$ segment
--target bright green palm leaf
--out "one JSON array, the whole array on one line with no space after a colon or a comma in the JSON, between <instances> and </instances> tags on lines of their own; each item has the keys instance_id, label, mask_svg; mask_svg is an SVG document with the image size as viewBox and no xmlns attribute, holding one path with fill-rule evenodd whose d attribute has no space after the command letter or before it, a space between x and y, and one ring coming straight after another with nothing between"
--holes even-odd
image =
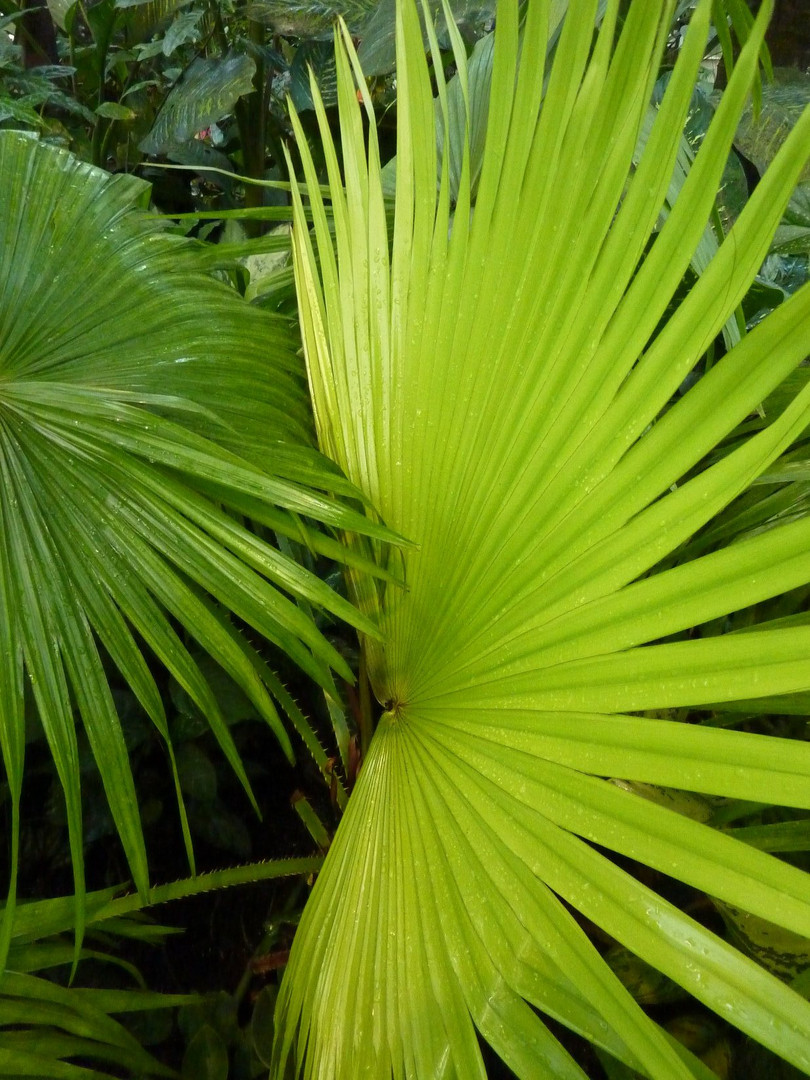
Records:
<instances>
[{"instance_id":1,"label":"bright green palm leaf","mask_svg":"<svg viewBox=\"0 0 810 1080\"><path fill-rule=\"evenodd\" d=\"M332 686L330 668L349 675L345 662L296 602L307 599L375 635L375 625L291 559L262 541L227 511L233 499L237 515L254 507L294 532L298 516L384 538L387 532L370 518L333 499L333 492L364 499L315 448L301 367L286 322L246 305L234 293L198 269L198 245L172 235L136 209L146 187L130 178L110 176L22 133L0 131L0 492L0 630L4 660L0 677L0 742L12 797L12 863L16 862L24 728L24 670L64 789L79 906L76 926L81 938L82 848L76 716L85 727L137 888L146 896L148 872L135 789L104 666L105 653L112 660L168 743L168 727L157 687L140 647L144 641L201 709L247 791L249 783L216 698L178 632L177 623L231 675L266 718L290 757L293 747L273 701L275 695L313 750L321 752L313 733L285 690L215 605L242 618L324 685ZM15 889L13 875L0 955L5 956ZM183 831L191 859L191 841L181 806ZM316 526L301 524L301 536L316 535Z\"/></svg>"},{"instance_id":2,"label":"bright green palm leaf","mask_svg":"<svg viewBox=\"0 0 810 1080\"><path fill-rule=\"evenodd\" d=\"M405 2L398 13L398 131L395 223L387 235L375 127L365 137L356 99L371 105L346 33L337 60L343 170L315 95L331 189L333 234L307 154L302 157L315 230L310 234L297 192L294 249L301 321L320 445L367 494L387 524L419 546L400 555L407 589L377 588L359 573L349 576L355 600L381 623L384 641L363 640L374 691L386 710L296 938L278 1005L275 1069L293 1056L308 1078L483 1076L473 1023L520 1076L578 1075L524 999L652 1078L690 1077L701 1073L644 1014L599 957L559 896L722 1015L806 1071L810 1071L810 1006L782 983L620 869L592 844L630 857L810 937L808 876L772 857L610 784L609 776L807 808L810 758L805 744L626 715L631 711L796 693L810 686L807 626L764 627L745 634L655 642L810 582L807 523L800 517L686 562L666 563L782 456L810 421L810 396L801 383L749 438L729 437L805 359L810 318L810 289L801 289L679 398L678 388L739 304L763 258L806 158L810 114L799 123L731 232L686 297L679 291L705 227L756 68L769 6L755 22L711 127L665 221L659 225L709 24L711 2L699 4L640 160L633 162L672 12L637 0L614 41L618 3L609 4L595 45L591 33L595 2L565 20L550 70L546 72L548 3L534 0L519 30L517 4L504 0L497 15L486 148L471 213L469 147L464 147L451 206L446 146L438 191L435 113L416 11ZM440 80L438 110L447 131L448 101ZM457 46L459 85L466 94L465 56Z\"/></svg>"}]
</instances>

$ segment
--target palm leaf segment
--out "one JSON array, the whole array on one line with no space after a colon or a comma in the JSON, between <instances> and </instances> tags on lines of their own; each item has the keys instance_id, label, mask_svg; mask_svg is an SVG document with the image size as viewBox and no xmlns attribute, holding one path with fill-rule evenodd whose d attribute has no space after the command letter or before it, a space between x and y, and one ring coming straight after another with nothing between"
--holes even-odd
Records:
<instances>
[{"instance_id":1,"label":"palm leaf segment","mask_svg":"<svg viewBox=\"0 0 810 1080\"><path fill-rule=\"evenodd\" d=\"M24 710L28 697L37 707L65 793L77 887L82 892L81 815L74 709L81 715L139 891L148 889L146 856L126 749L105 671L108 659L117 667L167 742L167 720L142 645L162 662L202 711L247 789L248 783L218 703L177 630L178 623L241 685L291 755L291 745L272 700L283 702L317 753L317 742L276 678L221 612L231 611L274 643L327 687L330 666L345 672L345 664L294 600L298 596L374 628L320 581L239 524L228 505L289 536L308 537L299 515L379 533L371 520L327 498L317 490L349 490L347 483L313 449L303 375L285 322L246 306L231 290L195 269L195 245L169 234L135 208L147 186L130 178L110 176L19 132L0 132L0 602L0 742L14 806L15 865L25 729ZM336 542L309 529L309 542L331 551ZM247 449L264 463L263 472L239 455ZM14 904L7 905L5 947Z\"/></svg>"},{"instance_id":2,"label":"palm leaf segment","mask_svg":"<svg viewBox=\"0 0 810 1080\"><path fill-rule=\"evenodd\" d=\"M680 385L739 303L763 258L807 153L810 114L804 117L700 280L669 310L704 230L756 62L770 5L765 4L689 176L663 227L657 229L708 27L710 3L699 5L640 162L631 165L672 10L637 0L614 43L618 3L610 3L594 45L595 0L585 0L565 22L552 66L546 62L549 3L532 0L520 39L516 1L499 6L486 147L476 204L470 208L468 153L454 208L445 170L437 193L433 102L415 6L406 2L398 10L398 131L395 221L389 249L375 130L366 88L346 34L338 55L343 176L321 111L335 228L331 237L311 162L303 159L314 216L316 257L299 202L294 249L307 361L321 445L370 497L387 523L420 546L404 555L407 590L356 588L358 599L381 622L385 641L367 647L373 689L385 707L359 782L300 926L277 1009L276 1069L293 1059L310 1078L483 1077L475 1027L522 1077L583 1077L531 1004L652 1078L687 1078L697 1069L639 1009L602 961L570 910L578 911L751 1035L810 1071L810 1007L797 994L627 873L592 845L620 853L805 935L810 934L810 879L793 867L617 787L609 776L800 807L810 807L810 747L795 742L636 716L632 712L797 691L810 683L807 627L647 644L810 581L810 522L801 519L664 571L660 561L717 514L782 452L810 420L810 389L805 388L755 436L698 465L807 355L810 287L796 293L668 409ZM367 151L358 95L371 119ZM457 64L464 84L464 52L456 41Z\"/></svg>"}]
</instances>

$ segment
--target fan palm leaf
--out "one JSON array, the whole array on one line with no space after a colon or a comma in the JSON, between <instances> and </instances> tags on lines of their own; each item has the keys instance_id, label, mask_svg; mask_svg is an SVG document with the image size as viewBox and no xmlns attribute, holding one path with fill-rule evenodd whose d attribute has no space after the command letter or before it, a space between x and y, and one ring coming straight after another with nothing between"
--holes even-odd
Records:
<instances>
[{"instance_id":1,"label":"fan palm leaf","mask_svg":"<svg viewBox=\"0 0 810 1080\"><path fill-rule=\"evenodd\" d=\"M584 1077L541 1018L551 1016L647 1076L669 1080L700 1075L701 1066L648 1018L604 962L581 925L589 919L738 1027L810 1072L810 1006L796 993L628 872L610 853L630 858L801 934L810 935L810 877L792 866L611 783L616 778L810 808L810 753L807 744L633 714L795 692L810 684L807 626L761 628L740 635L708 636L692 628L810 581L810 524L802 517L669 567L666 561L768 468L810 423L810 391L805 383L748 438L723 442L800 365L809 348L810 288L801 289L683 393L678 390L743 298L764 256L807 155L810 113L798 125L711 262L688 290L683 281L709 218L736 124L755 74L770 5L763 4L708 133L664 222L661 218L712 13L708 0L699 4L642 153L638 146L673 7L635 0L617 34L619 2L611 2L593 39L594 0L566 18L550 67L546 64L550 3L531 0L522 30L515 0L499 5L485 147L475 203L471 206L469 146L452 204L446 151L437 192L434 106L416 7L406 0L398 10L398 131L395 219L388 236L372 107L347 33L337 47L342 171L322 107L318 111L331 188L333 236L310 159L302 155L315 230L310 234L299 195L294 243L301 321L320 445L416 549L399 553L407 588L379 588L357 573L350 578L356 602L379 622L384 638L363 640L371 684L384 710L345 815L301 922L278 1002L274 1076L293 1063L309 1078L484 1077L476 1028L520 1077ZM466 84L465 52L455 37L458 77ZM446 89L439 77L439 105L448 131ZM365 134L358 96L372 122Z\"/></svg>"},{"instance_id":2,"label":"fan palm leaf","mask_svg":"<svg viewBox=\"0 0 810 1080\"><path fill-rule=\"evenodd\" d=\"M81 812L75 723L79 717L92 748L135 882L144 896L149 876L135 788L104 665L112 661L170 747L166 715L148 657L157 657L197 704L248 792L250 787L219 705L183 639L183 632L198 642L234 678L274 730L288 756L293 748L273 702L274 691L310 743L313 735L274 674L229 621L231 612L274 643L324 686L332 686L330 668L350 675L343 660L295 601L304 598L375 633L374 625L309 572L243 526L240 514L252 512L272 528L321 546L305 517L384 536L379 525L327 494L354 490L316 451L294 339L284 321L249 307L232 291L197 269L195 244L171 235L137 208L147 187L131 178L111 176L20 132L0 131L0 575L0 742L13 805L12 866L16 869L26 701L36 704L65 794L77 893L82 894ZM3 957L9 941L15 878L4 924Z\"/></svg>"}]
</instances>

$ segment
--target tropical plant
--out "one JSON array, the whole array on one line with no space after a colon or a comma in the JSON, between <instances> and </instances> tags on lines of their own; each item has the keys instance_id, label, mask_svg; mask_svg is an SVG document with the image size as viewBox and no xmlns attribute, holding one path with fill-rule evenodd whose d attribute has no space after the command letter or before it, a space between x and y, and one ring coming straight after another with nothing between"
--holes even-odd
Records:
<instances>
[{"instance_id":1,"label":"tropical plant","mask_svg":"<svg viewBox=\"0 0 810 1080\"><path fill-rule=\"evenodd\" d=\"M724 617L810 583L810 521L755 499L753 528L731 504L778 461L810 422L807 369L810 287L800 288L712 366L703 358L756 275L807 158L810 112L801 117L731 230L697 281L687 271L711 213L772 6L764 3L688 175L663 222L664 206L712 13L709 0L698 4L643 151L637 146L675 5L610 1L594 41L595 0L579 3L549 41L550 0L531 0L521 27L517 0L502 0L498 13L485 148L474 206L467 136L455 203L450 198L449 152L442 153L438 191L434 102L416 6L405 0L397 9L398 107L395 214L389 232L372 104L349 34L338 34L337 69L342 170L326 114L313 87L329 181L330 219L311 157L303 161L314 234L295 191L294 253L303 337L320 445L413 549L378 549L381 568L403 568L404 589L349 571L351 595L384 636L363 639L366 670L382 711L347 811L303 916L278 1001L273 1074L337 1080L484 1076L476 1029L520 1077L585 1076L541 1018L548 1015L643 1075L670 1080L708 1073L643 1011L602 958L582 922L598 927L774 1053L810 1073L810 1006L798 993L641 881L629 859L704 891L723 904L810 936L810 878L795 866L645 797L644 783L731 799L810 809L810 751L805 743L701 723L701 706L792 695L810 684L806 615L727 634ZM427 22L444 132L451 126L439 46ZM465 50L451 24L455 63L469 117Z\"/></svg>"},{"instance_id":2,"label":"tropical plant","mask_svg":"<svg viewBox=\"0 0 810 1080\"><path fill-rule=\"evenodd\" d=\"M142 1047L136 1036L113 1015L129 1018L145 1012L163 1014L162 1031L172 1027L166 1011L185 1006L203 1015L219 1012L222 1002L195 995L162 994L148 991L136 966L117 956L111 948L130 939L155 944L175 930L138 918L145 901L136 894L117 896L114 888L86 895L87 941L80 958L123 974L124 986L116 986L109 974L101 976L95 971L95 985L61 985L53 979L54 973L71 965L75 954L69 935L74 926L75 910L71 897L35 901L17 905L7 968L0 986L0 1076L38 1076L53 1080L111 1080L107 1068L138 1077L173 1076L177 1074ZM151 889L146 900L151 906L230 886L316 871L322 860L318 857L279 860L200 875ZM190 1075L209 1077L208 1060L226 1055L225 1046L210 1025L200 1024L186 1049L190 1064L204 1064ZM238 1004L238 991L225 1009L233 1022Z\"/></svg>"},{"instance_id":3,"label":"tropical plant","mask_svg":"<svg viewBox=\"0 0 810 1080\"><path fill-rule=\"evenodd\" d=\"M346 662L295 599L324 608L375 634L373 624L311 572L244 524L246 515L264 526L268 536L291 537L331 557L345 557L339 544L307 519L390 537L385 529L326 493L357 494L314 449L304 382L286 321L249 306L232 290L199 269L200 246L172 234L137 208L148 186L128 176L112 176L21 132L0 132L0 505L0 742L11 804L11 879L0 945L3 966L12 934L27 721L38 713L64 792L76 891L77 954L83 927L82 815L76 725L83 725L141 899L148 895L149 872L133 778L110 687L112 673L123 679L164 740L175 779L188 860L194 859L156 666L163 665L205 718L252 801L252 792L222 709L192 650L199 647L240 687L292 761L294 748L276 707L281 708L325 773L329 770L325 751L283 684L239 628L256 630L332 694L332 670L352 679Z\"/></svg>"},{"instance_id":4,"label":"tropical plant","mask_svg":"<svg viewBox=\"0 0 810 1080\"><path fill-rule=\"evenodd\" d=\"M49 922L57 918L57 929L72 929L73 904L52 900L18 908L19 919L0 992L0 1076L45 1076L57 1080L109 1080L108 1068L132 1077L173 1076L173 1071L156 1059L113 1014L130 1015L157 1010L171 1023L169 1011L179 1006L198 1005L197 995L169 995L147 991L139 971L109 949L116 929L111 921L102 940L89 942L94 935L92 908L100 905L91 895L88 941L81 954L82 962L98 965L94 985L61 986L54 974L73 962L74 943L60 936L50 936ZM157 943L168 928L118 918L121 940L132 937ZM115 972L125 980L125 988L116 985ZM84 963L81 975L90 974ZM83 1065L74 1064L71 1059L82 1061Z\"/></svg>"},{"instance_id":5,"label":"tropical plant","mask_svg":"<svg viewBox=\"0 0 810 1080\"><path fill-rule=\"evenodd\" d=\"M334 92L334 63L331 39L333 19L339 14L363 37L370 70L389 71L393 66L393 11L373 0L328 0L322 3L263 0L235 3L203 0L94 0L88 4L57 0L35 11L7 0L0 4L0 126L37 130L98 165L131 172L148 157L163 157L197 170L196 183L160 192L163 201L214 202L228 210L244 200L251 209L261 205L266 193L258 186L236 189L215 170L234 170L261 181L269 167L277 180L285 164L280 143L290 133L285 101L288 92L300 109L312 108L307 71L314 68L327 101ZM491 16L493 0L476 7L477 20ZM456 0L457 13L464 16L471 0ZM48 42L37 40L44 25Z\"/></svg>"}]
</instances>

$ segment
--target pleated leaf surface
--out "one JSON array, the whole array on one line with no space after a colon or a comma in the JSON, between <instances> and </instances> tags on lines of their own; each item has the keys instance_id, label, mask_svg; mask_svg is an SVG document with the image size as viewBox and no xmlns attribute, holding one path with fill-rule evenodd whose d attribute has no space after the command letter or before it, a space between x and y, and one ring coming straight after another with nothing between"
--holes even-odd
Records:
<instances>
[{"instance_id":1,"label":"pleated leaf surface","mask_svg":"<svg viewBox=\"0 0 810 1080\"><path fill-rule=\"evenodd\" d=\"M810 394L805 385L749 437L723 442L806 358L810 336L810 287L798 291L683 392L684 381L734 312L756 274L809 153L810 113L801 118L730 233L690 289L683 283L710 216L736 125L754 79L770 5L763 4L708 133L664 221L662 215L709 26L711 3L699 3L642 154L636 152L674 5L634 0L620 25L618 2L610 2L594 38L595 0L583 0L565 20L550 64L546 60L553 3L531 0L521 28L517 0L503 0L498 8L486 143L473 205L467 148L452 203L446 152L438 190L432 90L415 5L398 6L396 210L388 235L375 128L364 80L345 32L337 51L342 163L319 109L335 234L305 154L303 171L315 223L310 233L299 197L294 242L301 321L320 445L365 493L388 525L418 546L400 553L406 587L371 587L361 575L350 578L355 600L380 623L383 639L363 642L372 686L384 709L356 787L298 930L276 1013L275 1076L293 1064L311 1080L483 1078L477 1030L522 1078L582 1078L584 1073L543 1022L551 1016L648 1077L670 1080L706 1075L639 1007L600 957L582 924L594 923L726 1019L810 1073L810 1005L788 987L622 868L613 852L810 937L810 878L791 865L611 783L612 778L797 807L810 807L810 747L804 743L638 715L647 711L798 693L810 684L810 629L776 626L737 635L702 636L689 630L810 582L810 523L802 516L675 565L664 560L715 518L786 450L810 422ZM464 51L456 37L456 64L465 85ZM447 130L445 85L438 95Z\"/></svg>"},{"instance_id":2,"label":"pleated leaf surface","mask_svg":"<svg viewBox=\"0 0 810 1080\"><path fill-rule=\"evenodd\" d=\"M330 668L349 674L343 661L296 602L299 597L376 632L369 620L293 560L243 526L243 513L300 540L310 533L316 550L320 543L306 519L382 534L379 526L326 493L353 489L317 451L295 339L285 322L248 306L233 291L197 268L199 245L171 235L138 209L145 185L126 176L113 177L23 133L3 130L0 134L0 681L0 745L12 798L12 864L16 864L27 701L36 706L65 794L78 897L82 894L81 808L76 723L80 720L92 749L137 887L146 896L148 872L135 788L106 670L112 662L167 741L169 730L151 661L159 660L198 706L249 793L247 778L217 701L185 642L194 639L240 685L291 757L292 744L272 699L276 696L310 744L315 737L277 678L231 621L231 612L281 649L326 688L332 686ZM6 957L16 879L12 878L0 951ZM337 546L335 539L320 533L328 551Z\"/></svg>"}]
</instances>

